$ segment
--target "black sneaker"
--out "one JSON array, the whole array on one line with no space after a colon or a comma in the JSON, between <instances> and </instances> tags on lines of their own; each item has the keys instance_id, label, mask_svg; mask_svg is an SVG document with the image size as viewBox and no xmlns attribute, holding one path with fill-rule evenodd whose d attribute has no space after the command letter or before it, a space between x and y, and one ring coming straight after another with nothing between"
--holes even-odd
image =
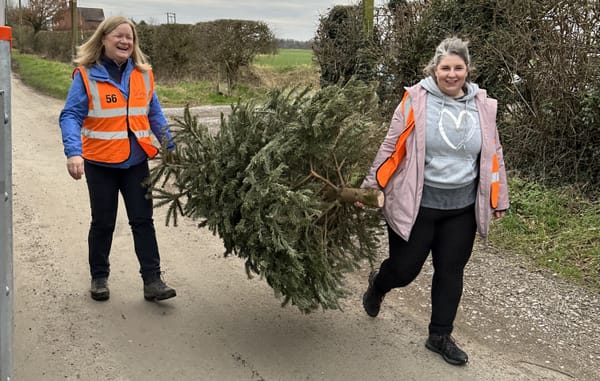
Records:
<instances>
[{"instance_id":1,"label":"black sneaker","mask_svg":"<svg viewBox=\"0 0 600 381\"><path fill-rule=\"evenodd\" d=\"M376 317L380 310L381 304L383 300L385 295L376 290L374 285L374 281L379 271L375 270L370 273L368 281L369 285L367 290L363 296L363 306L367 314L372 317Z\"/></svg>"},{"instance_id":2,"label":"black sneaker","mask_svg":"<svg viewBox=\"0 0 600 381\"><path fill-rule=\"evenodd\" d=\"M91 286L90 290L91 298L97 301L105 301L109 299L110 294L107 283L108 283L108 278L96 278L91 280Z\"/></svg>"},{"instance_id":3,"label":"black sneaker","mask_svg":"<svg viewBox=\"0 0 600 381\"><path fill-rule=\"evenodd\" d=\"M445 361L453 365L465 365L468 361L468 355L458 347L453 337L449 334L442 335L430 334L425 344L426 348L441 355Z\"/></svg>"},{"instance_id":4,"label":"black sneaker","mask_svg":"<svg viewBox=\"0 0 600 381\"><path fill-rule=\"evenodd\" d=\"M144 298L149 301L155 301L168 299L176 296L176 290L166 285L159 275L158 277L144 283Z\"/></svg>"}]
</instances>

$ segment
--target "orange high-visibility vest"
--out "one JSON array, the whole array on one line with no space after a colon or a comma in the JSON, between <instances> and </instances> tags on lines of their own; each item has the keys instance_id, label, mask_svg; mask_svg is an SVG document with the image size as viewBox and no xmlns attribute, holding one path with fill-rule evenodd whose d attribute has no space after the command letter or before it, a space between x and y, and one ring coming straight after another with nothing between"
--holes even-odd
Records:
<instances>
[{"instance_id":1,"label":"orange high-visibility vest","mask_svg":"<svg viewBox=\"0 0 600 381\"><path fill-rule=\"evenodd\" d=\"M406 109L409 108L408 115L405 119L405 128L399 137L396 143L394 152L380 165L376 172L376 180L381 188L385 188L390 179L406 155L406 140L415 127L414 113L408 92L405 92L401 104L401 113L406 116ZM497 208L500 188L500 172L498 155L495 152L492 158L490 201L492 208Z\"/></svg>"},{"instance_id":2,"label":"orange high-visibility vest","mask_svg":"<svg viewBox=\"0 0 600 381\"><path fill-rule=\"evenodd\" d=\"M88 115L84 119L81 131L82 137L82 155L85 159L105 163L121 163L128 159L130 152L128 130L131 130L142 148L151 159L158 153L158 148L153 145L150 124L147 116L154 89L153 75L151 71L143 72L137 69L133 70L130 77L129 92L129 99L126 99L118 88L107 82L100 82L90 78L88 68L79 66L74 73L79 70L88 95L89 105Z\"/></svg>"},{"instance_id":3,"label":"orange high-visibility vest","mask_svg":"<svg viewBox=\"0 0 600 381\"><path fill-rule=\"evenodd\" d=\"M399 137L396 143L394 152L380 165L376 172L376 180L381 188L385 188L391 177L406 155L406 141L415 126L414 113L408 92L405 93L401 102L401 111L403 115L406 115L406 108L409 107L408 115L405 119L405 128Z\"/></svg>"}]
</instances>

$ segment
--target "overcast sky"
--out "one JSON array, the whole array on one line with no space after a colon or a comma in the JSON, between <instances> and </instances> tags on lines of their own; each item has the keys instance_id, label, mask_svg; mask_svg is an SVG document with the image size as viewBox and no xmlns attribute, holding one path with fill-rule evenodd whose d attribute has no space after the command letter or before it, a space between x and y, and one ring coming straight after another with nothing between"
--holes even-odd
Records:
<instances>
[{"instance_id":1,"label":"overcast sky","mask_svg":"<svg viewBox=\"0 0 600 381\"><path fill-rule=\"evenodd\" d=\"M275 0L168 0L106 0L102 1L92 0L78 0L78 7L102 8L106 17L117 15L128 17L137 22L144 20L149 23L158 24L167 23L167 13L174 13L176 22L193 24L199 22L220 19L234 19L257 20L267 23L277 38L292 39L304 41L313 38L318 24L319 16L327 13L328 9L335 5L342 5L357 4L359 0L285 0L281 1ZM386 4L384 0L375 0L376 5Z\"/></svg>"}]
</instances>

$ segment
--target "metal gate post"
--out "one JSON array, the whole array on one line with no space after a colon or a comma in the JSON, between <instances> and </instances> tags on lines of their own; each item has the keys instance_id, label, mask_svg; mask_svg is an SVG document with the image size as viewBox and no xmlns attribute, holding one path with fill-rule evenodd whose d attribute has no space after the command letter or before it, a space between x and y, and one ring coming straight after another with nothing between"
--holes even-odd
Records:
<instances>
[{"instance_id":1,"label":"metal gate post","mask_svg":"<svg viewBox=\"0 0 600 381\"><path fill-rule=\"evenodd\" d=\"M11 122L11 49L12 33L10 28L3 25L3 18L0 22L0 381L10 381L13 377L13 283L13 233L12 196L12 163ZM4 8L4 1L0 1L2 8Z\"/></svg>"}]
</instances>

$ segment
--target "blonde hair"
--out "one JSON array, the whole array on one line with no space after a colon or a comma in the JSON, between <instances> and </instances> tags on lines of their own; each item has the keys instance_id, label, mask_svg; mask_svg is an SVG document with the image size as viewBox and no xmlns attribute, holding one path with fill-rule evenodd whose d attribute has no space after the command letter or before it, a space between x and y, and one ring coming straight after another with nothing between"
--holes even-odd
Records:
<instances>
[{"instance_id":1,"label":"blonde hair","mask_svg":"<svg viewBox=\"0 0 600 381\"><path fill-rule=\"evenodd\" d=\"M424 69L424 74L432 77L437 80L435 76L435 69L443 58L448 55L457 55L465 62L467 69L467 74L466 81L470 80L470 74L473 69L471 65L471 60L468 47L469 41L461 39L457 37L450 37L445 39L436 47L435 54Z\"/></svg>"},{"instance_id":2,"label":"blonde hair","mask_svg":"<svg viewBox=\"0 0 600 381\"><path fill-rule=\"evenodd\" d=\"M131 57L136 68L144 72L151 68L146 55L140 50L138 37L135 25L131 20L121 16L111 16L103 21L97 28L93 35L84 43L77 48L77 54L73 62L76 66L89 66L95 64L100 64L100 58L104 51L103 38L114 30L119 26L123 24L129 24L133 32L133 39L134 47Z\"/></svg>"}]
</instances>

